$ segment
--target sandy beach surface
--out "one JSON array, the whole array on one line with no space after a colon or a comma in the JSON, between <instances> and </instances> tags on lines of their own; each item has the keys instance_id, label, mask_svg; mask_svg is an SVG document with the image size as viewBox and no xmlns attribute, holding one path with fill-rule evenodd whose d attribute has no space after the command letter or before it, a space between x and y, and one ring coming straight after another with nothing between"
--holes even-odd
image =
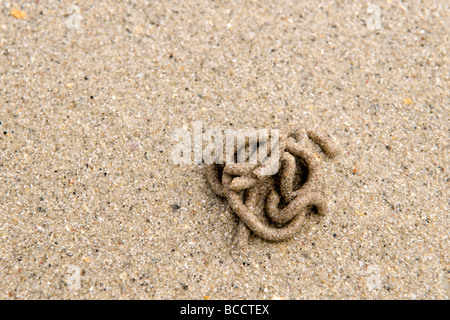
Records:
<instances>
[{"instance_id":1,"label":"sandy beach surface","mask_svg":"<svg viewBox=\"0 0 450 320\"><path fill-rule=\"evenodd\" d=\"M444 0L408 1L136 1L6 1L0 3L0 298L11 299L449 299L450 99L449 91L450 3ZM326 217L309 219L302 231L287 241L271 242L252 235L244 253L237 256L230 250L238 221L225 200L216 196L206 182L203 165L173 163L171 153L175 144L171 137L176 128L192 132L194 121L201 121L204 129L274 128L292 124L327 130L343 149L341 155L331 160L321 155L323 176L329 208Z\"/></svg>"}]
</instances>

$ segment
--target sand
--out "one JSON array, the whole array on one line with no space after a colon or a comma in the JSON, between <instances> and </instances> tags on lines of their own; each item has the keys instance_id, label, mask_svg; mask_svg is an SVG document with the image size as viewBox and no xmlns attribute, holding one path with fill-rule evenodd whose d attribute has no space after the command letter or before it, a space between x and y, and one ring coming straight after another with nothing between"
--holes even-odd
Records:
<instances>
[{"instance_id":1,"label":"sand","mask_svg":"<svg viewBox=\"0 0 450 320\"><path fill-rule=\"evenodd\" d=\"M450 6L447 1L232 1L30 1L2 1L0 13L0 298L10 299L449 299L449 154L450 106L448 61ZM192 132L194 121L201 121L205 129L273 128L289 124L327 129L344 151L333 161L322 159L329 209L325 218L311 218L299 234L284 242L271 242L252 236L245 254L237 257L229 251L239 221L223 199L217 197L207 185L203 165L173 163L171 153L175 143L170 137L177 128Z\"/></svg>"}]
</instances>

